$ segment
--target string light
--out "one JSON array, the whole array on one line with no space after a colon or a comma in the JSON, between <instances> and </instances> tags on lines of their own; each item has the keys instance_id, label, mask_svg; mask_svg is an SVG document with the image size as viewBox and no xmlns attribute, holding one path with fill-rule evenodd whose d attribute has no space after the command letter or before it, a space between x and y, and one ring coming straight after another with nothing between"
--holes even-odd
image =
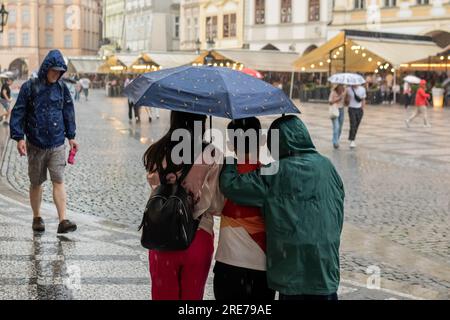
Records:
<instances>
[{"instance_id":1,"label":"string light","mask_svg":"<svg viewBox=\"0 0 450 320\"><path fill-rule=\"evenodd\" d=\"M368 59L369 62L372 62L373 60L370 56Z\"/></svg>"},{"instance_id":2,"label":"string light","mask_svg":"<svg viewBox=\"0 0 450 320\"><path fill-rule=\"evenodd\" d=\"M363 52L362 57L366 57L366 53L364 53Z\"/></svg>"},{"instance_id":3,"label":"string light","mask_svg":"<svg viewBox=\"0 0 450 320\"><path fill-rule=\"evenodd\" d=\"M329 63L331 63L331 59L327 59L327 63L331 64Z\"/></svg>"},{"instance_id":4,"label":"string light","mask_svg":"<svg viewBox=\"0 0 450 320\"><path fill-rule=\"evenodd\" d=\"M320 62L319 65L322 66L323 66L323 62Z\"/></svg>"},{"instance_id":5,"label":"string light","mask_svg":"<svg viewBox=\"0 0 450 320\"><path fill-rule=\"evenodd\" d=\"M380 66L381 64L380 60L379 62L378 60L377 65Z\"/></svg>"},{"instance_id":6,"label":"string light","mask_svg":"<svg viewBox=\"0 0 450 320\"><path fill-rule=\"evenodd\" d=\"M444 60L444 56L442 56L441 55L440 60Z\"/></svg>"},{"instance_id":7,"label":"string light","mask_svg":"<svg viewBox=\"0 0 450 320\"><path fill-rule=\"evenodd\" d=\"M304 71L307 69L304 67L302 67L301 70Z\"/></svg>"},{"instance_id":8,"label":"string light","mask_svg":"<svg viewBox=\"0 0 450 320\"><path fill-rule=\"evenodd\" d=\"M391 70L392 73L395 73L395 69L393 67Z\"/></svg>"},{"instance_id":9,"label":"string light","mask_svg":"<svg viewBox=\"0 0 450 320\"><path fill-rule=\"evenodd\" d=\"M355 50L355 53L358 54L359 54L359 50Z\"/></svg>"},{"instance_id":10,"label":"string light","mask_svg":"<svg viewBox=\"0 0 450 320\"><path fill-rule=\"evenodd\" d=\"M311 64L311 68L314 69L315 67L315 65L313 64Z\"/></svg>"}]
</instances>

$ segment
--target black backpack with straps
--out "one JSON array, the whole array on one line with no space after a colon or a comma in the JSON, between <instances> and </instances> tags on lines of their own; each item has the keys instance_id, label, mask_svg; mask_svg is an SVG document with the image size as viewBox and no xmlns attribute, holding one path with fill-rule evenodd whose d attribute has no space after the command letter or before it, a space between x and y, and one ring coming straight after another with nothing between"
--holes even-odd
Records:
<instances>
[{"instance_id":1,"label":"black backpack with straps","mask_svg":"<svg viewBox=\"0 0 450 320\"><path fill-rule=\"evenodd\" d=\"M139 230L142 230L141 243L143 247L150 250L167 251L173 251L186 250L191 244L194 238L199 225L200 220L194 219L193 215L194 211L194 198L183 188L182 184L193 165L186 165L181 175L177 180L175 184L168 184L166 179L167 173L160 174L161 185L154 190L146 206L142 222Z\"/></svg>"}]
</instances>

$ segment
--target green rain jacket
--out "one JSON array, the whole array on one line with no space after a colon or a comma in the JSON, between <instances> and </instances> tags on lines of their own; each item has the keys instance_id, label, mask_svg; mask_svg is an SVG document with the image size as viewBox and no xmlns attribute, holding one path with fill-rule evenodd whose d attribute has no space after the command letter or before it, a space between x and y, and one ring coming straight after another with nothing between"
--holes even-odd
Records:
<instances>
[{"instance_id":1,"label":"green rain jacket","mask_svg":"<svg viewBox=\"0 0 450 320\"><path fill-rule=\"evenodd\" d=\"M221 175L220 187L225 197L240 205L261 207L265 219L267 238L267 274L269 287L285 295L329 295L337 292L340 280L340 267L339 254L340 240L343 224L345 193L343 183L331 161L317 152L306 127L300 119L294 118L281 124L279 130L280 152L279 171L274 175L261 175L261 170L239 175L236 165L226 165Z\"/></svg>"}]
</instances>

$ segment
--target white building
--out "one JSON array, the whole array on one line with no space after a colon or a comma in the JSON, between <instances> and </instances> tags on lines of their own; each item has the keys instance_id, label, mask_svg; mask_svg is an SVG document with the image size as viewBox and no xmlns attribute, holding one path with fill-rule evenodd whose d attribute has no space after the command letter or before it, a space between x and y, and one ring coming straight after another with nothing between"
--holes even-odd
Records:
<instances>
[{"instance_id":1,"label":"white building","mask_svg":"<svg viewBox=\"0 0 450 320\"><path fill-rule=\"evenodd\" d=\"M180 50L196 50L197 48L196 41L200 39L200 27L199 23L200 19L200 6L203 1L201 0L181 0L180 5Z\"/></svg>"},{"instance_id":2,"label":"white building","mask_svg":"<svg viewBox=\"0 0 450 320\"><path fill-rule=\"evenodd\" d=\"M126 3L125 34L124 39L125 45L124 49L130 50L134 52L145 51L168 51L179 50L179 0L128 0Z\"/></svg>"},{"instance_id":3,"label":"white building","mask_svg":"<svg viewBox=\"0 0 450 320\"><path fill-rule=\"evenodd\" d=\"M327 38L327 25L331 22L333 1L331 0L245 0L245 12L244 47L253 50L270 49L284 51L293 51L301 53L308 52L325 42Z\"/></svg>"}]
</instances>

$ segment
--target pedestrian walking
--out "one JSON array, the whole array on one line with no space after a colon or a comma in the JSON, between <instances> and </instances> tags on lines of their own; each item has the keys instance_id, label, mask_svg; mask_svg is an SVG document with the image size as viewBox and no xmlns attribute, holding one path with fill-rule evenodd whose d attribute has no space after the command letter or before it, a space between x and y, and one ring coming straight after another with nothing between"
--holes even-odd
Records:
<instances>
[{"instance_id":1,"label":"pedestrian walking","mask_svg":"<svg viewBox=\"0 0 450 320\"><path fill-rule=\"evenodd\" d=\"M82 90L85 96L86 101L88 101L89 92L90 84L91 86L91 81L87 78L83 78L79 80L82 88Z\"/></svg>"},{"instance_id":2,"label":"pedestrian walking","mask_svg":"<svg viewBox=\"0 0 450 320\"><path fill-rule=\"evenodd\" d=\"M318 153L304 124L297 116L286 116L276 120L270 127L268 145L272 155L278 148L280 159L270 166L279 169L271 175L264 175L262 169L246 173L240 173L236 164L227 164L222 172L220 182L221 189L226 198L239 205L258 207L264 214L267 237L267 274L269 288L280 292L280 300L338 300L337 292L340 280L339 251L344 212L344 187L340 177L330 160ZM271 141L273 129L278 131L279 141ZM264 167L266 174L271 170Z\"/></svg>"},{"instance_id":3,"label":"pedestrian walking","mask_svg":"<svg viewBox=\"0 0 450 320\"><path fill-rule=\"evenodd\" d=\"M80 101L81 95L82 90L83 90L82 86L80 82L80 80L77 80L76 84L75 85L75 101Z\"/></svg>"},{"instance_id":4,"label":"pedestrian walking","mask_svg":"<svg viewBox=\"0 0 450 320\"><path fill-rule=\"evenodd\" d=\"M34 218L32 227L34 231L41 232L45 231L45 223L41 216L42 186L47 179L47 172L49 172L53 187L53 198L58 212L59 220L58 233L65 233L75 231L77 227L76 224L66 219L66 195L64 183L64 173L66 164L65 139L68 139L71 151L76 151L80 148L75 140L76 132L75 114L73 100L67 87L61 79L68 68L60 51L52 50L47 55L40 68L37 78L30 79L22 85L17 101L12 111L10 127L11 138L17 142L17 148L20 156L28 156L28 171L30 182L30 200Z\"/></svg>"},{"instance_id":5,"label":"pedestrian walking","mask_svg":"<svg viewBox=\"0 0 450 320\"><path fill-rule=\"evenodd\" d=\"M367 96L366 89L361 85L354 85L347 88L348 105L349 109L350 129L349 138L350 144L350 148L356 148L356 138L358 130L364 115L364 108L366 104L366 100Z\"/></svg>"},{"instance_id":6,"label":"pedestrian walking","mask_svg":"<svg viewBox=\"0 0 450 320\"><path fill-rule=\"evenodd\" d=\"M344 107L346 95L346 88L342 85L337 85L332 91L329 98L330 108L330 117L332 122L333 128L333 137L332 142L335 149L338 149L340 146L340 139L342 132L345 116L345 112Z\"/></svg>"},{"instance_id":7,"label":"pedestrian walking","mask_svg":"<svg viewBox=\"0 0 450 320\"><path fill-rule=\"evenodd\" d=\"M147 170L149 184L154 192L161 185L181 184L184 189L193 197L195 204L193 218L200 221L192 243L186 250L171 251L163 250L149 250L149 257L150 272L152 283L152 300L202 300L206 282L211 264L214 250L213 215L220 214L224 205L224 199L219 189L219 178L221 167L218 163L210 161L205 162L204 159L208 159L206 151L201 152L207 145L201 142L205 131L206 116L181 112L171 111L170 128L166 135L148 149L144 156L144 164ZM172 135L180 133L181 131L189 133L191 144L190 157L189 163L175 164L179 162L172 158L172 151L179 141L172 141ZM200 124L201 132L196 134L194 129L196 124ZM200 149L199 155L192 151Z\"/></svg>"},{"instance_id":8,"label":"pedestrian walking","mask_svg":"<svg viewBox=\"0 0 450 320\"><path fill-rule=\"evenodd\" d=\"M426 85L427 83L425 79L420 82L420 86L416 94L416 99L415 101L416 109L414 113L409 119L405 120L406 125L409 129L411 123L414 119L420 115L424 116L423 117L424 123L424 127L429 128L431 127L431 124L430 124L428 119L427 108L430 104L429 100L430 98L430 94L426 93Z\"/></svg>"},{"instance_id":9,"label":"pedestrian walking","mask_svg":"<svg viewBox=\"0 0 450 320\"><path fill-rule=\"evenodd\" d=\"M216 300L221 301L235 300L240 301L270 301L275 299L275 291L268 287L266 269L266 240L265 225L260 208L237 205L231 200L227 200L221 216L220 236L216 256L216 263L214 269L214 292ZM258 119L254 117L233 121L228 125L228 129L236 133L234 140L230 144L238 158L237 171L242 174L255 171L261 167L259 160L259 150L261 125ZM239 146L238 137L245 137L245 150L238 150ZM256 145L249 145L254 142L244 135L255 135L257 139ZM240 129L243 135L237 135Z\"/></svg>"},{"instance_id":10,"label":"pedestrian walking","mask_svg":"<svg viewBox=\"0 0 450 320\"><path fill-rule=\"evenodd\" d=\"M11 112L11 105L12 101L11 92L11 85L13 84L13 80L9 77L2 86L1 89L0 103L1 103L5 111L5 112L1 119L6 125L9 124L9 119Z\"/></svg>"},{"instance_id":11,"label":"pedestrian walking","mask_svg":"<svg viewBox=\"0 0 450 320\"><path fill-rule=\"evenodd\" d=\"M129 121L131 122L133 119L133 111L134 113L134 117L136 121L136 123L139 123L140 121L140 108L135 106L135 105L129 98L128 100L128 109L129 109L128 113Z\"/></svg>"},{"instance_id":12,"label":"pedestrian walking","mask_svg":"<svg viewBox=\"0 0 450 320\"><path fill-rule=\"evenodd\" d=\"M409 82L405 81L403 87L404 105L405 109L409 109L408 108L411 103L412 97L412 88Z\"/></svg>"}]
</instances>

